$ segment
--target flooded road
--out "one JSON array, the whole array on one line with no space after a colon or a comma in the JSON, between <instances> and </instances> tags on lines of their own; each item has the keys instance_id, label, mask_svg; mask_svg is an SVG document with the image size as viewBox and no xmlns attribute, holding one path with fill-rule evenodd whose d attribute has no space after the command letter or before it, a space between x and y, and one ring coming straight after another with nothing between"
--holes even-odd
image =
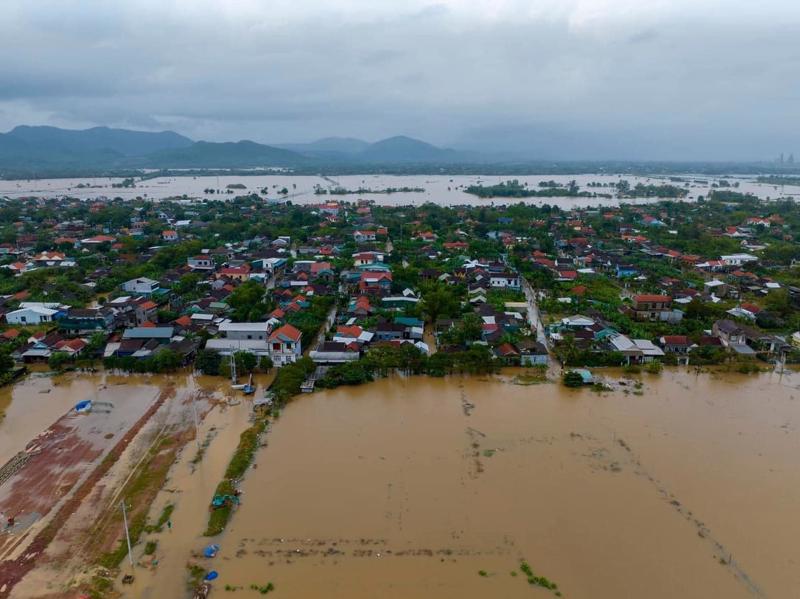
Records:
<instances>
[{"instance_id":1,"label":"flooded road","mask_svg":"<svg viewBox=\"0 0 800 599\"><path fill-rule=\"evenodd\" d=\"M203 564L219 571L218 592L226 585L245 589L273 582L281 597L392 598L453 598L554 596L552 591L529 586L522 575L511 576L524 558L536 574L557 582L564 597L594 598L791 597L798 587L800 476L798 382L786 377L667 373L645 377L644 393L573 391L551 384L523 386L512 384L510 374L492 380L397 378L300 397L285 410L243 484L244 500L220 542L220 556Z\"/></svg>"}]
</instances>

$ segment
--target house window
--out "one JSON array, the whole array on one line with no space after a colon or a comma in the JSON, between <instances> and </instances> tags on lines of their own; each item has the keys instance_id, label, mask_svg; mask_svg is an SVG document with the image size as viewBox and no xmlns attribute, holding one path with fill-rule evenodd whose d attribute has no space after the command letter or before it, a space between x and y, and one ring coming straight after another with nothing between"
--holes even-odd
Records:
<instances>
[{"instance_id":1,"label":"house window","mask_svg":"<svg viewBox=\"0 0 800 599\"><path fill-rule=\"evenodd\" d=\"M273 346L273 350L276 351L280 351L281 349L281 344L279 343L274 343Z\"/></svg>"}]
</instances>

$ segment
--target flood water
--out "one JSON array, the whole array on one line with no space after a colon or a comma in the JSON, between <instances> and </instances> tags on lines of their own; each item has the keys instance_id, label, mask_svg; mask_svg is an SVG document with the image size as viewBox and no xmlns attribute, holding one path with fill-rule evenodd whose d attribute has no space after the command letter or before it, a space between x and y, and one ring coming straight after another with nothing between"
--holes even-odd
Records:
<instances>
[{"instance_id":1,"label":"flood water","mask_svg":"<svg viewBox=\"0 0 800 599\"><path fill-rule=\"evenodd\" d=\"M13 385L0 387L0 438L0 464L18 452L24 450L26 446L34 437L47 428L79 402L86 399L96 399L99 386L104 385L103 378L89 375L73 376L53 376L49 373L34 372ZM153 392L157 393L157 388L153 387Z\"/></svg>"},{"instance_id":2,"label":"flood water","mask_svg":"<svg viewBox=\"0 0 800 599\"><path fill-rule=\"evenodd\" d=\"M25 550L25 542L34 537L79 480L84 480L103 455L160 396L165 403L150 418L113 467L75 511L64 520L61 529L31 571L13 589L11 597L25 599L49 596L82 578L86 565L81 557L83 544L94 542L94 525L119 498L117 492L138 462L164 430L177 433L193 427L193 414L198 414L198 442L191 441L178 453L179 459L152 508L154 521L167 503L180 504L173 518L180 535L153 535L160 544L158 559L164 564L159 572L172 573L178 590L170 596L180 596L184 589L186 555L198 544L183 521L196 524L201 533L210 499L242 431L249 426L250 402L221 378L179 373L171 375L125 375L103 372L94 374L77 372L54 376L35 372L16 384L0 389L0 464L25 448L33 438L51 439L40 435L44 429L60 431L45 449L53 454L53 463L40 464L32 457L21 471L0 487L0 510L16 514L20 524L10 535L0 532L0 559L10 560ZM93 453L79 456L68 448L67 435L93 440ZM147 583L145 567L152 558L143 555L146 538L134 547L134 558L143 564L137 571L137 582ZM76 416L70 410L84 398L106 403L88 415ZM260 375L254 378L260 394L274 375ZM39 476L37 485L25 487L18 479ZM42 479L38 471L52 466L52 476ZM69 468L54 462L70 458ZM55 493L45 492L48 484L57 488ZM6 589L0 574L0 595ZM201 449L207 455L198 459ZM16 498L12 507L8 497Z\"/></svg>"},{"instance_id":3,"label":"flood water","mask_svg":"<svg viewBox=\"0 0 800 599\"><path fill-rule=\"evenodd\" d=\"M548 204L569 207L614 205L621 202L615 198L536 198L514 199L494 198L484 199L465 193L464 188L476 184L491 185L515 178L535 189L539 182L553 180L566 184L574 179L583 190L613 195L613 187L590 188L586 185L591 182L613 184L623 178L632 183L655 184L670 183L669 178L605 174L515 176L447 175L351 175L327 177L273 174L268 175L234 176L160 177L136 182L136 188L112 188L112 184L123 180L104 178L22 180L0 180L0 196L17 197L37 196L41 197L68 196L83 199L110 197L160 199L185 195L189 198L226 199L239 195L267 190L267 197L274 199L283 198L278 192L285 187L290 193L285 197L298 204L314 204L328 200L354 201L363 197L385 205L417 205L429 202L445 205L497 205L522 202L538 205ZM763 199L800 196L800 186L779 187L754 182L754 177L725 177L739 183L738 191L752 193ZM389 194L314 195L316 185L328 190L339 186L350 189L422 188L424 192L401 192ZM693 201L700 195L707 196L715 177L688 174L683 176L691 182L686 200ZM224 193L228 184L243 184L247 189L236 189L233 196ZM644 203L658 200L651 199L625 199L624 203ZM222 195L206 193L207 189L222 190ZM80 188L79 184L90 186Z\"/></svg>"},{"instance_id":4,"label":"flood water","mask_svg":"<svg viewBox=\"0 0 800 599\"><path fill-rule=\"evenodd\" d=\"M391 378L368 385L301 396L284 411L243 484L244 501L221 540L221 554L204 565L220 571L217 587L261 585L272 582L282 598L460 598L552 596L552 592L529 586L522 575L510 575L524 558L537 573L557 582L564 597L600 599L625 597L684 598L793 597L800 583L800 520L795 516L800 497L799 377L672 373L645 376L643 393L572 391L555 384L513 385L510 373L487 381L470 378Z\"/></svg>"},{"instance_id":5,"label":"flood water","mask_svg":"<svg viewBox=\"0 0 800 599\"><path fill-rule=\"evenodd\" d=\"M511 574L524 558L536 573L557 582L564 597L597 599L794 597L800 581L800 520L795 516L800 502L800 375L738 375L674 371L642 376L643 390L629 386L610 393L569 390L557 384L515 385L516 370L492 378L452 377L446 379L392 377L368 385L301 395L276 420L242 485L243 501L225 533L214 540L223 548L214 560L196 557L209 540L201 535L208 519L208 503L248 419L250 404L217 405L200 425L199 439L208 446L199 462L194 442L186 446L150 512L155 518L167 503L175 504L172 529L143 538L135 548L136 583L117 589L136 599L185 596L189 561L220 572L214 594L241 585L243 596L257 595L249 587L272 582L281 598L411 598L546 597L555 595ZM99 391L105 399L173 386L179 397L199 387L220 398L231 393L223 379L185 376L121 377L74 374L54 378L34 375L0 394L6 417L0 425L0 456L9 457L78 401ZM54 590L47 565L16 589L14 597L38 597ZM159 542L154 556L143 555L146 540Z\"/></svg>"}]
</instances>

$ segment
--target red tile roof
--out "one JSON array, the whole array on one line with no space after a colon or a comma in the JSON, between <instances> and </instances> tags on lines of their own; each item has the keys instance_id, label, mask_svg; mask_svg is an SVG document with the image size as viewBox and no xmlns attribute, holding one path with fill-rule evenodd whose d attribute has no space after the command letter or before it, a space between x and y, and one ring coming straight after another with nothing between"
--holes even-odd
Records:
<instances>
[{"instance_id":1,"label":"red tile roof","mask_svg":"<svg viewBox=\"0 0 800 599\"><path fill-rule=\"evenodd\" d=\"M363 330L360 326L353 325L351 326L341 326L337 327L337 335L339 335L357 338L362 334Z\"/></svg>"},{"instance_id":2,"label":"red tile roof","mask_svg":"<svg viewBox=\"0 0 800 599\"><path fill-rule=\"evenodd\" d=\"M673 299L669 296L663 295L643 294L634 296L633 300L637 303L646 302L669 302Z\"/></svg>"},{"instance_id":3,"label":"red tile roof","mask_svg":"<svg viewBox=\"0 0 800 599\"><path fill-rule=\"evenodd\" d=\"M670 345L689 345L689 338L684 335L669 335L663 337L664 343Z\"/></svg>"},{"instance_id":4,"label":"red tile roof","mask_svg":"<svg viewBox=\"0 0 800 599\"><path fill-rule=\"evenodd\" d=\"M174 322L178 325L184 327L190 326L192 324L192 320L189 316L183 315L175 320Z\"/></svg>"},{"instance_id":5,"label":"red tile roof","mask_svg":"<svg viewBox=\"0 0 800 599\"><path fill-rule=\"evenodd\" d=\"M299 342L302 336L301 332L297 328L290 324L285 324L274 331L270 336L270 341L284 339L288 339L295 342Z\"/></svg>"}]
</instances>

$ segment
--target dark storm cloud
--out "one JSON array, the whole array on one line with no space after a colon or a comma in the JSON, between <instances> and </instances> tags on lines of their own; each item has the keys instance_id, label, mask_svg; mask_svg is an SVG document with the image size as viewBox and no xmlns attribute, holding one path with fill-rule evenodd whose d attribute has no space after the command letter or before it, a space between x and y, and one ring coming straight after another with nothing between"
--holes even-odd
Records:
<instances>
[{"instance_id":1,"label":"dark storm cloud","mask_svg":"<svg viewBox=\"0 0 800 599\"><path fill-rule=\"evenodd\" d=\"M78 127L102 124L153 129L172 128L193 137L220 140L248 138L266 142L306 140L329 135L359 136L368 139L402 133L449 145L525 152L554 158L769 158L781 151L796 151L800 107L794 99L800 52L795 33L800 9L793 3L770 0L757 4L736 0L446 0L442 1L312 0L133 0L113 2L94 0L4 0L0 25L4 48L0 58L0 130L23 122Z\"/></svg>"}]
</instances>

